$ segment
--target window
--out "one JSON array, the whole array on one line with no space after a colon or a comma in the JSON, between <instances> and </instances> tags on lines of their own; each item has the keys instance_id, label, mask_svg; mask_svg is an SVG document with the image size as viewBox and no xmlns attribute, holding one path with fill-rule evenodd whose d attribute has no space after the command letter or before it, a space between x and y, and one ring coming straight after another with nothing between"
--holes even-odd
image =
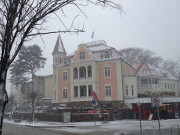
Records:
<instances>
[{"instance_id":1,"label":"window","mask_svg":"<svg viewBox=\"0 0 180 135\"><path fill-rule=\"evenodd\" d=\"M92 92L91 94L92 90L92 85L88 85L88 92L89 96L92 96Z\"/></svg>"},{"instance_id":2,"label":"window","mask_svg":"<svg viewBox=\"0 0 180 135\"><path fill-rule=\"evenodd\" d=\"M61 57L59 57L59 63L61 63Z\"/></svg>"},{"instance_id":3,"label":"window","mask_svg":"<svg viewBox=\"0 0 180 135\"><path fill-rule=\"evenodd\" d=\"M80 52L79 58L81 59L79 60L84 60L85 58L85 53L84 52Z\"/></svg>"},{"instance_id":4,"label":"window","mask_svg":"<svg viewBox=\"0 0 180 135\"><path fill-rule=\"evenodd\" d=\"M63 81L67 81L67 72L63 72Z\"/></svg>"},{"instance_id":5,"label":"window","mask_svg":"<svg viewBox=\"0 0 180 135\"><path fill-rule=\"evenodd\" d=\"M55 64L57 64L57 58L55 58Z\"/></svg>"},{"instance_id":6,"label":"window","mask_svg":"<svg viewBox=\"0 0 180 135\"><path fill-rule=\"evenodd\" d=\"M146 74L147 72L147 70L145 69L143 69L143 74Z\"/></svg>"},{"instance_id":7,"label":"window","mask_svg":"<svg viewBox=\"0 0 180 135\"><path fill-rule=\"evenodd\" d=\"M74 86L74 97L78 97L78 86Z\"/></svg>"},{"instance_id":8,"label":"window","mask_svg":"<svg viewBox=\"0 0 180 135\"><path fill-rule=\"evenodd\" d=\"M67 99L67 89L63 89L63 99Z\"/></svg>"},{"instance_id":9,"label":"window","mask_svg":"<svg viewBox=\"0 0 180 135\"><path fill-rule=\"evenodd\" d=\"M105 58L107 58L105 59L110 58L110 54L109 51L106 51L105 54Z\"/></svg>"},{"instance_id":10,"label":"window","mask_svg":"<svg viewBox=\"0 0 180 135\"><path fill-rule=\"evenodd\" d=\"M64 64L67 64L67 58L64 58Z\"/></svg>"},{"instance_id":11,"label":"window","mask_svg":"<svg viewBox=\"0 0 180 135\"><path fill-rule=\"evenodd\" d=\"M128 86L126 84L126 95L128 95Z\"/></svg>"},{"instance_id":12,"label":"window","mask_svg":"<svg viewBox=\"0 0 180 135\"><path fill-rule=\"evenodd\" d=\"M88 67L88 77L92 77L92 69L90 65Z\"/></svg>"},{"instance_id":13,"label":"window","mask_svg":"<svg viewBox=\"0 0 180 135\"><path fill-rule=\"evenodd\" d=\"M78 79L78 71L76 67L75 67L73 72L74 74L74 79Z\"/></svg>"},{"instance_id":14,"label":"window","mask_svg":"<svg viewBox=\"0 0 180 135\"><path fill-rule=\"evenodd\" d=\"M175 84L173 84L173 87L175 91Z\"/></svg>"},{"instance_id":15,"label":"window","mask_svg":"<svg viewBox=\"0 0 180 135\"><path fill-rule=\"evenodd\" d=\"M54 79L56 84L56 73L55 75L55 78Z\"/></svg>"},{"instance_id":16,"label":"window","mask_svg":"<svg viewBox=\"0 0 180 135\"><path fill-rule=\"evenodd\" d=\"M132 95L134 95L134 90L133 85L131 85Z\"/></svg>"},{"instance_id":17,"label":"window","mask_svg":"<svg viewBox=\"0 0 180 135\"><path fill-rule=\"evenodd\" d=\"M87 95L86 86L80 86L80 97L86 97Z\"/></svg>"},{"instance_id":18,"label":"window","mask_svg":"<svg viewBox=\"0 0 180 135\"><path fill-rule=\"evenodd\" d=\"M166 82L165 84L165 90L166 88Z\"/></svg>"},{"instance_id":19,"label":"window","mask_svg":"<svg viewBox=\"0 0 180 135\"><path fill-rule=\"evenodd\" d=\"M56 88L55 91L54 95L55 93L54 97L55 95L55 101L56 99Z\"/></svg>"},{"instance_id":20,"label":"window","mask_svg":"<svg viewBox=\"0 0 180 135\"><path fill-rule=\"evenodd\" d=\"M110 77L110 67L105 67L105 77Z\"/></svg>"},{"instance_id":21,"label":"window","mask_svg":"<svg viewBox=\"0 0 180 135\"><path fill-rule=\"evenodd\" d=\"M86 69L83 65L83 67L80 67L79 70L79 77L82 78L86 78Z\"/></svg>"},{"instance_id":22,"label":"window","mask_svg":"<svg viewBox=\"0 0 180 135\"><path fill-rule=\"evenodd\" d=\"M111 96L111 87L112 86L109 85L105 86L106 96Z\"/></svg>"}]
</instances>

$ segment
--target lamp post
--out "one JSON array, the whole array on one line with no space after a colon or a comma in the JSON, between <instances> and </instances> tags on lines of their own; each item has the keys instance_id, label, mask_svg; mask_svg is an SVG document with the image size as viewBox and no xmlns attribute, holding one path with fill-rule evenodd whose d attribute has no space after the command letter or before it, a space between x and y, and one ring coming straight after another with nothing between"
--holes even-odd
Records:
<instances>
[{"instance_id":1,"label":"lamp post","mask_svg":"<svg viewBox=\"0 0 180 135\"><path fill-rule=\"evenodd\" d=\"M141 117L141 102L139 100L137 103L138 107L139 105L139 110L140 122L140 129L141 135L142 135L142 130Z\"/></svg>"}]
</instances>

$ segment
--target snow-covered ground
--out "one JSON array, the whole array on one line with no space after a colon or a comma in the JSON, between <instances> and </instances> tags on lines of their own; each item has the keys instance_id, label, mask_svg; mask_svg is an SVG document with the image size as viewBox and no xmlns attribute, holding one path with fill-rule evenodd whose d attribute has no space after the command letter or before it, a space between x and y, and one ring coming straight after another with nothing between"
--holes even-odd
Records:
<instances>
[{"instance_id":1,"label":"snow-covered ground","mask_svg":"<svg viewBox=\"0 0 180 135\"><path fill-rule=\"evenodd\" d=\"M64 123L63 124L60 122L46 122L30 123L24 122L16 123L12 121L9 121L5 119L4 122L15 124L23 125L27 126L38 127L42 127L47 128L53 130L61 131L65 132L80 133L102 132L108 132L112 131L114 135L119 135L120 133L133 132L139 132L140 130L140 122L137 120L128 120L114 121L110 121L106 123L96 122L82 122ZM180 119L170 119L168 120L162 120L160 121L161 129L166 129L170 130L170 127L174 125L179 126L180 126ZM143 120L142 123L142 129L143 131L148 130L158 130L159 128L158 121L147 121Z\"/></svg>"}]
</instances>

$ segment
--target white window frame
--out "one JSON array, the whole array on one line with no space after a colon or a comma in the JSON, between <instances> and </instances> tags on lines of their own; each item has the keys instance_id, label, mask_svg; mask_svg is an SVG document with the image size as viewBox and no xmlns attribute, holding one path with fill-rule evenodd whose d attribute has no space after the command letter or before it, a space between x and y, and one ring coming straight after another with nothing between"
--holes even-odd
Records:
<instances>
[{"instance_id":1,"label":"white window frame","mask_svg":"<svg viewBox=\"0 0 180 135\"><path fill-rule=\"evenodd\" d=\"M67 88L63 88L62 90L63 94L61 95L63 95L63 99L67 99L68 95L68 93Z\"/></svg>"},{"instance_id":2,"label":"white window frame","mask_svg":"<svg viewBox=\"0 0 180 135\"><path fill-rule=\"evenodd\" d=\"M64 64L67 64L67 58L64 58Z\"/></svg>"},{"instance_id":3,"label":"white window frame","mask_svg":"<svg viewBox=\"0 0 180 135\"><path fill-rule=\"evenodd\" d=\"M135 86L131 85L131 90L133 96L134 94L134 87Z\"/></svg>"},{"instance_id":4,"label":"white window frame","mask_svg":"<svg viewBox=\"0 0 180 135\"><path fill-rule=\"evenodd\" d=\"M80 52L79 57L80 60L84 60L85 58L85 53L84 52Z\"/></svg>"},{"instance_id":5,"label":"white window frame","mask_svg":"<svg viewBox=\"0 0 180 135\"><path fill-rule=\"evenodd\" d=\"M63 80L64 82L68 80L68 74L66 70L64 73L63 71Z\"/></svg>"},{"instance_id":6,"label":"white window frame","mask_svg":"<svg viewBox=\"0 0 180 135\"><path fill-rule=\"evenodd\" d=\"M126 95L130 94L128 92L128 85L126 85Z\"/></svg>"},{"instance_id":7,"label":"white window frame","mask_svg":"<svg viewBox=\"0 0 180 135\"><path fill-rule=\"evenodd\" d=\"M105 68L104 66L104 76L106 77L110 77L111 75L111 73L110 66L106 66Z\"/></svg>"},{"instance_id":8,"label":"white window frame","mask_svg":"<svg viewBox=\"0 0 180 135\"><path fill-rule=\"evenodd\" d=\"M105 59L111 58L110 57L110 53L111 52L107 51L105 53Z\"/></svg>"},{"instance_id":9,"label":"white window frame","mask_svg":"<svg viewBox=\"0 0 180 135\"><path fill-rule=\"evenodd\" d=\"M105 85L105 90L106 96L112 96L112 90L111 85Z\"/></svg>"}]
</instances>

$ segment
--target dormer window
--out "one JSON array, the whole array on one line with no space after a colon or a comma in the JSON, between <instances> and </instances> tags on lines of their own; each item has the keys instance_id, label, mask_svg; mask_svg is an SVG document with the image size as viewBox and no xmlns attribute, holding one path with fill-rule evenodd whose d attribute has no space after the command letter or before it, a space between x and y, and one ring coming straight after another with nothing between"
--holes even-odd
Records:
<instances>
[{"instance_id":1,"label":"dormer window","mask_svg":"<svg viewBox=\"0 0 180 135\"><path fill-rule=\"evenodd\" d=\"M108 51L105 52L105 57L106 59L110 58L110 52Z\"/></svg>"},{"instance_id":2,"label":"dormer window","mask_svg":"<svg viewBox=\"0 0 180 135\"><path fill-rule=\"evenodd\" d=\"M84 52L80 52L79 58L81 59L79 60L84 60L85 58L85 53Z\"/></svg>"},{"instance_id":3,"label":"dormer window","mask_svg":"<svg viewBox=\"0 0 180 135\"><path fill-rule=\"evenodd\" d=\"M67 64L67 58L64 58L64 64Z\"/></svg>"}]
</instances>

